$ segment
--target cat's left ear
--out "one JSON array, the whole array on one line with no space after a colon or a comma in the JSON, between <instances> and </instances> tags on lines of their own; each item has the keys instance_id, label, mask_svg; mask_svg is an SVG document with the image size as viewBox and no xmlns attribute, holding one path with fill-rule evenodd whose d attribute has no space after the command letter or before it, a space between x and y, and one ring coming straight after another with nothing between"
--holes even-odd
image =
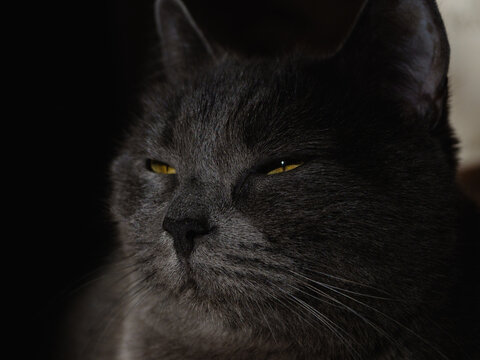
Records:
<instances>
[{"instance_id":1,"label":"cat's left ear","mask_svg":"<svg viewBox=\"0 0 480 360\"><path fill-rule=\"evenodd\" d=\"M364 89L376 88L382 94L396 97L411 106L414 111L423 115L428 113L434 122L445 116L446 99L448 95L447 75L449 64L449 45L445 29L435 0L366 0L364 7L351 31L350 35L335 56L344 71L359 79Z\"/></svg>"},{"instance_id":2,"label":"cat's left ear","mask_svg":"<svg viewBox=\"0 0 480 360\"><path fill-rule=\"evenodd\" d=\"M173 81L190 73L215 60L215 55L211 46L193 19L186 7L181 0L157 0L155 4L155 17L157 30L160 38L162 57L162 63L165 69L166 75L169 80Z\"/></svg>"}]
</instances>

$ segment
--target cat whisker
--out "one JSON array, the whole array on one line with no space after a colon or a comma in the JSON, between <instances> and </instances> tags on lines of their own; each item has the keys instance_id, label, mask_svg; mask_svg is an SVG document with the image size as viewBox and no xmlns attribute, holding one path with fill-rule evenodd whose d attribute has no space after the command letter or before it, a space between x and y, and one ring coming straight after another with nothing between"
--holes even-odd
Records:
<instances>
[{"instance_id":1,"label":"cat whisker","mask_svg":"<svg viewBox=\"0 0 480 360\"><path fill-rule=\"evenodd\" d=\"M275 336L275 333L270 325L270 324L262 309L262 307L257 299L254 298L253 301L254 305L257 307L260 314L264 320L266 324L275 343L278 344L278 342ZM248 282L252 287L253 285L249 280ZM269 295L273 296L275 298L272 294Z\"/></svg>"},{"instance_id":2,"label":"cat whisker","mask_svg":"<svg viewBox=\"0 0 480 360\"><path fill-rule=\"evenodd\" d=\"M324 326L332 332L336 336L337 336L350 352L353 352L355 357L359 357L360 355L352 346L342 334L343 333L349 335L345 330L335 323L325 315L320 312L307 303L290 293L286 291L272 283L270 284L274 286L283 293L295 303L312 315Z\"/></svg>"},{"instance_id":3,"label":"cat whisker","mask_svg":"<svg viewBox=\"0 0 480 360\"><path fill-rule=\"evenodd\" d=\"M341 291L326 284L316 281L293 271L289 271L292 273L303 278L308 281L316 284L328 289L361 305L377 313L387 319L393 322L423 342L430 347L436 352L444 359L448 359L448 357L444 354L436 347L427 340L422 337L417 333L405 325L401 323L395 319L381 311L353 297L346 294Z\"/></svg>"},{"instance_id":4,"label":"cat whisker","mask_svg":"<svg viewBox=\"0 0 480 360\"><path fill-rule=\"evenodd\" d=\"M390 297L393 296L388 292L382 289L369 285L364 284L350 279L346 279L338 276L323 272L315 269L310 269L310 268L306 271L313 273L327 277L333 279L346 283L348 283L361 287L370 289L376 291L385 295L389 297L385 298L386 299L390 299L395 301L399 301L401 300L396 300Z\"/></svg>"},{"instance_id":5,"label":"cat whisker","mask_svg":"<svg viewBox=\"0 0 480 360\"><path fill-rule=\"evenodd\" d=\"M390 335L384 330L376 324L349 306L340 301L332 296L302 280L299 280L302 284L315 293L322 296L327 298L336 303L338 307L342 308L352 313L370 326L381 335L388 339L392 343L397 346L398 349L401 350L400 344ZM319 300L323 300L317 297L306 292L300 289L296 289L299 291L309 296Z\"/></svg>"},{"instance_id":6,"label":"cat whisker","mask_svg":"<svg viewBox=\"0 0 480 360\"><path fill-rule=\"evenodd\" d=\"M271 292L267 290L267 291L271 297L271 299L275 300L277 302L287 310L294 313L306 323L313 328L316 329L316 326L309 321L305 316L300 313L299 313L293 308L284 303L281 299L272 292Z\"/></svg>"},{"instance_id":7,"label":"cat whisker","mask_svg":"<svg viewBox=\"0 0 480 360\"><path fill-rule=\"evenodd\" d=\"M270 324L265 314L262 310L260 305L257 300L255 303L257 306L261 315L270 331L270 333L274 342L277 344L278 344L278 342L275 336L275 333L270 325Z\"/></svg>"},{"instance_id":8,"label":"cat whisker","mask_svg":"<svg viewBox=\"0 0 480 360\"><path fill-rule=\"evenodd\" d=\"M372 299L389 301L398 302L405 302L405 300L397 299L390 296L387 297L368 294L363 292L359 292L347 289L342 288L329 284L321 283L323 284L337 290L359 296L364 297L372 298ZM375 291L390 295L386 291L350 280L344 279L345 278L340 278L336 276L322 272L316 271L310 271L319 274L323 276L339 280L343 282L350 283L366 288L370 288ZM307 278L309 278L304 275L299 273L292 270L288 270L292 273Z\"/></svg>"}]
</instances>

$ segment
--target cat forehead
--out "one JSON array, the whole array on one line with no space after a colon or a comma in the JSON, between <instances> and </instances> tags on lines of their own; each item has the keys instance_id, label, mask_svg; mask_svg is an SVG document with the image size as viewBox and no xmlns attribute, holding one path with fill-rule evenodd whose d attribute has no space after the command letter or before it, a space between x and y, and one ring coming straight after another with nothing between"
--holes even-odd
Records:
<instances>
[{"instance_id":1,"label":"cat forehead","mask_svg":"<svg viewBox=\"0 0 480 360\"><path fill-rule=\"evenodd\" d=\"M198 147L208 145L236 144L251 147L257 146L284 147L303 141L312 141L317 130L323 130L326 126L324 112L326 111L317 84L312 87L311 80L304 73L300 72L292 64L282 65L257 64L246 66L230 63L196 77L193 81L166 95L161 92L152 95L163 98L163 105L151 110L158 113L153 118L157 123L156 130L150 135L156 138L163 146L173 148Z\"/></svg>"}]
</instances>

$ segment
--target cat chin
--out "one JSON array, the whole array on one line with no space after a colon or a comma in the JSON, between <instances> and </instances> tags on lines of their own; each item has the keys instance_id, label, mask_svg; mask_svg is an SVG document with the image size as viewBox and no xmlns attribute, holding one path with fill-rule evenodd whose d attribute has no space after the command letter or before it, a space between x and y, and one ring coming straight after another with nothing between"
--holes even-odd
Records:
<instances>
[{"instance_id":1,"label":"cat chin","mask_svg":"<svg viewBox=\"0 0 480 360\"><path fill-rule=\"evenodd\" d=\"M188 261L176 259L175 265L156 269L154 275L147 280L151 289L151 300L160 304L166 300L193 305L195 308L200 307L216 308L221 311L242 303L257 302L264 300L268 301L271 297L270 292L265 292L265 284L246 278L239 278L235 272L229 272L220 266L212 266L196 261L194 256ZM150 269L141 271L146 274L152 273Z\"/></svg>"}]
</instances>

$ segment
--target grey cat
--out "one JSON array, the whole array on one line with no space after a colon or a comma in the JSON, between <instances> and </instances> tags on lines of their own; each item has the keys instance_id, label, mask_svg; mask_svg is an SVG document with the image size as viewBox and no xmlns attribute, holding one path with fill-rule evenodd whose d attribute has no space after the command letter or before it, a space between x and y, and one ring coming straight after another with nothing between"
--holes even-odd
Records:
<instances>
[{"instance_id":1,"label":"grey cat","mask_svg":"<svg viewBox=\"0 0 480 360\"><path fill-rule=\"evenodd\" d=\"M478 295L475 271L478 243L478 213L458 192L456 182L456 143L448 122L448 78L449 46L442 21L434 0L371 0L366 3L348 37L336 53L325 58L301 51L275 58L248 59L227 53L208 41L180 0L158 0L154 6L161 43L164 78L150 85L143 98L144 114L132 124L112 168L111 211L118 230L117 262L106 270L103 278L85 294L71 320L70 359L384 359L475 359L478 342Z\"/></svg>"}]
</instances>

